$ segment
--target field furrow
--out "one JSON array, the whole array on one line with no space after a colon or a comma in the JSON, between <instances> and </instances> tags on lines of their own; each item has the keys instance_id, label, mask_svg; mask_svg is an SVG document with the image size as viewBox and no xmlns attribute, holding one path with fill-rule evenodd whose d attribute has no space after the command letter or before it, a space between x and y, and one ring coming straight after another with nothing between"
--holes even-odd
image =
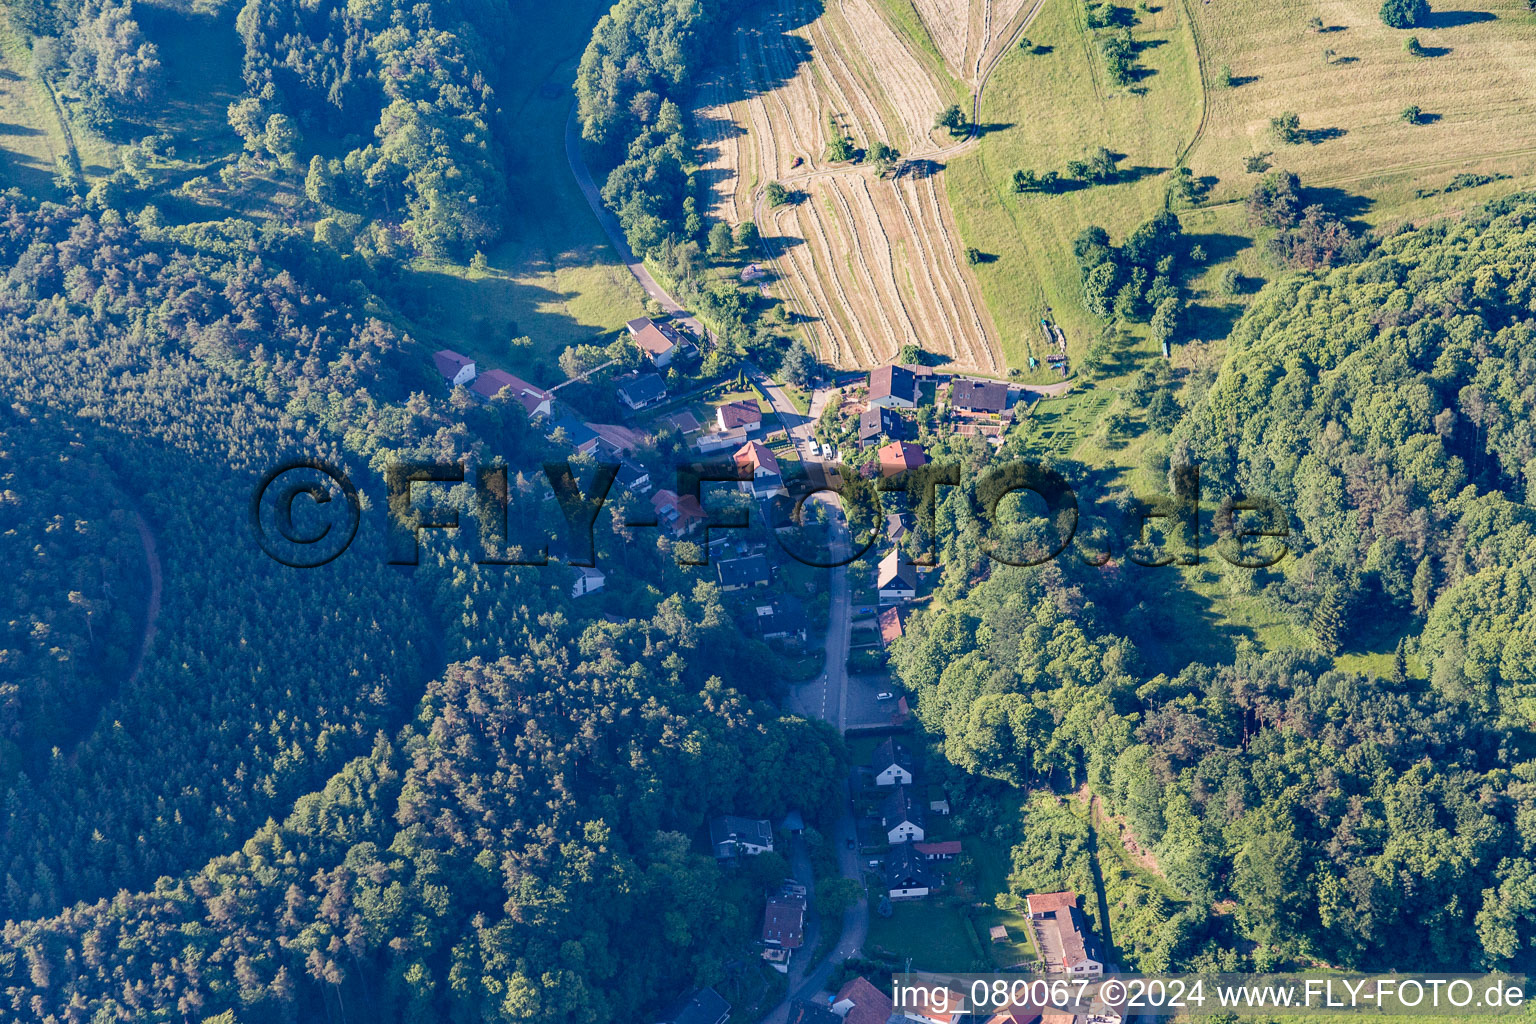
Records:
<instances>
[{"instance_id":1,"label":"field furrow","mask_svg":"<svg viewBox=\"0 0 1536 1024\"><path fill-rule=\"evenodd\" d=\"M860 221L867 227L870 249L866 259L881 284L881 292L887 297L893 309L899 311L899 318L905 328L906 335L901 344L909 342L921 344L922 334L912 308L899 285L893 253L888 232L873 203L866 178L858 177L851 188Z\"/></svg>"},{"instance_id":2,"label":"field furrow","mask_svg":"<svg viewBox=\"0 0 1536 1024\"><path fill-rule=\"evenodd\" d=\"M907 136L908 145L902 148L912 151L931 148L930 131L935 116L946 105L933 78L911 53L874 7L870 0L841 0L840 9L853 38L843 43L850 62L861 67L867 80L888 98Z\"/></svg>"},{"instance_id":3,"label":"field furrow","mask_svg":"<svg viewBox=\"0 0 1536 1024\"><path fill-rule=\"evenodd\" d=\"M958 360L962 346L957 342L956 335L961 319L945 277L937 266L942 257L928 233L927 226L920 221L922 205L911 174L904 176L893 196L893 200L906 226L911 263L909 269L914 278L921 280L933 299L933 305L938 321L939 332L929 339L930 347L943 343L942 353Z\"/></svg>"},{"instance_id":4,"label":"field furrow","mask_svg":"<svg viewBox=\"0 0 1536 1024\"><path fill-rule=\"evenodd\" d=\"M967 349L966 362L996 371L998 367L994 352L987 343L988 333L967 272L957 254L955 239L957 232L946 216L946 209L938 194L935 173L926 173L923 177L928 201L927 211L932 220L934 234L942 240L947 258L939 264L950 276L958 298L957 305L963 305L967 329L958 331Z\"/></svg>"},{"instance_id":5,"label":"field furrow","mask_svg":"<svg viewBox=\"0 0 1536 1024\"><path fill-rule=\"evenodd\" d=\"M830 281L833 294L826 297L836 303L836 309L852 322L850 342L856 365L874 365L874 355L867 338L870 328L865 326L855 314L855 308L848 295L844 280L847 275L847 253L834 248L829 242L824 223L825 214L820 204L814 200L802 204L799 210L801 227L808 221L811 227L815 242L810 246L812 263L818 267L824 281Z\"/></svg>"},{"instance_id":6,"label":"field furrow","mask_svg":"<svg viewBox=\"0 0 1536 1024\"><path fill-rule=\"evenodd\" d=\"M827 182L827 189L841 215L843 226L850 244L850 258L857 269L867 298L866 302L873 310L880 322L887 345L877 355L877 362L893 357L910 333L906 324L893 325L887 298L881 293L870 270L869 262L874 253L874 247L866 237L861 237L860 226L843 190L833 178Z\"/></svg>"}]
</instances>

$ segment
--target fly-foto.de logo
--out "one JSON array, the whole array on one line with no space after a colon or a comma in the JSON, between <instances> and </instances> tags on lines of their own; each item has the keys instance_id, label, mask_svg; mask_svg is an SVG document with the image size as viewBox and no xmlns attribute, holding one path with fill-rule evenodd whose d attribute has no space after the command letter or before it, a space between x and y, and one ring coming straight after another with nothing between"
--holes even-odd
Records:
<instances>
[{"instance_id":1,"label":"fly-foto.de logo","mask_svg":"<svg viewBox=\"0 0 1536 1024\"><path fill-rule=\"evenodd\" d=\"M542 481L514 480L508 465L436 461L397 461L384 468L382 502L369 500L338 465L321 459L295 459L268 470L256 484L250 506L251 527L262 550L282 565L311 569L331 562L351 545L366 510L376 510L388 535L389 564L417 566L422 531L477 531L479 565L546 565L552 542L562 545L561 561L575 566L596 566L596 528L605 507L626 531L652 529L699 542L675 546L680 564L707 565L711 532L748 529L754 515L789 557L815 568L847 565L866 555L885 535L889 515L909 516L916 539L905 545L912 565L935 565L942 530L973 529L982 553L1000 563L1018 566L1041 565L1070 551L1092 566L1122 561L1147 567L1198 564L1204 547L1234 566L1257 569L1275 565L1288 553L1289 515L1269 496L1202 494L1198 466L1177 467L1171 475L1172 494L1117 500L1112 509L1083 508L1074 489L1056 469L1026 460L1005 460L967 477L959 463L934 463L871 479L840 466L816 480L806 476L767 480L751 466L728 461L692 462L676 466L670 488L640 495L623 486L615 493L620 464L553 462L541 464ZM538 506L552 500L560 518L555 533L541 525Z\"/></svg>"}]
</instances>

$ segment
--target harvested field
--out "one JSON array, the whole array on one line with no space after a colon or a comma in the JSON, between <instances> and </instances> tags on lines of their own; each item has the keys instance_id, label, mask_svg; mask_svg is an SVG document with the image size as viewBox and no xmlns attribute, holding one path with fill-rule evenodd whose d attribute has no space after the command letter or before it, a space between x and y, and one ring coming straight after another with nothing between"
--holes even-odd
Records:
<instances>
[{"instance_id":1,"label":"harvested field","mask_svg":"<svg viewBox=\"0 0 1536 1024\"><path fill-rule=\"evenodd\" d=\"M948 66L957 77L973 85L979 80L988 62L996 57L1000 49L1009 45L1019 26L1019 19L1034 0L900 0L910 3Z\"/></svg>"},{"instance_id":2,"label":"harvested field","mask_svg":"<svg viewBox=\"0 0 1536 1024\"><path fill-rule=\"evenodd\" d=\"M764 256L774 273L768 289L782 299L825 360L840 367L868 367L892 360L903 345L916 344L962 368L1001 373L995 329L977 293L947 202L939 157L972 145L932 131L933 118L947 103L948 87L935 78L933 61L917 57L886 20L875 0L829 0L824 8L805 0L778 0L735 32L736 65L704 83L694 116L703 162L701 173L712 195L707 214L732 224L755 218L763 234ZM883 180L865 165L828 162L829 121L834 119L861 152L876 140L891 143L907 157L899 173ZM761 200L760 188L775 179L797 194L797 201L772 211Z\"/></svg>"}]
</instances>

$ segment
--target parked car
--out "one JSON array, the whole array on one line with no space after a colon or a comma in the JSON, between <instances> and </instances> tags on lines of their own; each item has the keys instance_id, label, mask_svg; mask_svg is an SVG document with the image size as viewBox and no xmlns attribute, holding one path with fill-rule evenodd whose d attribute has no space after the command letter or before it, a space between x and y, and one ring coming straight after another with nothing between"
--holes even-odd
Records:
<instances>
[{"instance_id":1,"label":"parked car","mask_svg":"<svg viewBox=\"0 0 1536 1024\"><path fill-rule=\"evenodd\" d=\"M890 691L884 691L877 694L877 700L889 700L894 698L895 694Z\"/></svg>"}]
</instances>

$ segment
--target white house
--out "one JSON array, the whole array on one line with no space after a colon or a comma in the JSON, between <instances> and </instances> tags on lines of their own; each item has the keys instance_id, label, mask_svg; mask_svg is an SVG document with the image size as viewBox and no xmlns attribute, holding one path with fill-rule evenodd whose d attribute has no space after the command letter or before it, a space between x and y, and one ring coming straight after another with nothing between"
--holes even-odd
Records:
<instances>
[{"instance_id":1,"label":"white house","mask_svg":"<svg viewBox=\"0 0 1536 1024\"><path fill-rule=\"evenodd\" d=\"M887 796L882 807L882 825L891 844L921 841L925 838L924 811L921 803L915 797L910 787L898 784Z\"/></svg>"},{"instance_id":2,"label":"white house","mask_svg":"<svg viewBox=\"0 0 1536 1024\"><path fill-rule=\"evenodd\" d=\"M718 860L729 860L741 855L755 855L773 850L772 824L766 819L751 819L730 814L711 819L709 826L711 845Z\"/></svg>"},{"instance_id":3,"label":"white house","mask_svg":"<svg viewBox=\"0 0 1536 1024\"><path fill-rule=\"evenodd\" d=\"M913 566L907 563L898 549L893 549L879 563L877 577L877 590L880 603L887 604L911 600L917 596L917 577Z\"/></svg>"},{"instance_id":4,"label":"white house","mask_svg":"<svg viewBox=\"0 0 1536 1024\"><path fill-rule=\"evenodd\" d=\"M748 442L734 453L734 460L737 466L751 471L752 479L741 483L741 489L759 498L769 497L783 490L782 472L776 456L762 443L754 440Z\"/></svg>"},{"instance_id":5,"label":"white house","mask_svg":"<svg viewBox=\"0 0 1536 1024\"><path fill-rule=\"evenodd\" d=\"M603 589L606 578L604 573L594 567L576 566L575 568L577 575L572 585L571 594L572 598L579 598Z\"/></svg>"},{"instance_id":6,"label":"white house","mask_svg":"<svg viewBox=\"0 0 1536 1024\"><path fill-rule=\"evenodd\" d=\"M874 779L877 786L909 785L914 779L912 757L904 746L893 738L887 738L876 747L871 764L874 771Z\"/></svg>"},{"instance_id":7,"label":"white house","mask_svg":"<svg viewBox=\"0 0 1536 1024\"><path fill-rule=\"evenodd\" d=\"M435 367L451 386L467 385L476 378L476 366L473 360L452 350L443 349L433 353Z\"/></svg>"}]
</instances>

